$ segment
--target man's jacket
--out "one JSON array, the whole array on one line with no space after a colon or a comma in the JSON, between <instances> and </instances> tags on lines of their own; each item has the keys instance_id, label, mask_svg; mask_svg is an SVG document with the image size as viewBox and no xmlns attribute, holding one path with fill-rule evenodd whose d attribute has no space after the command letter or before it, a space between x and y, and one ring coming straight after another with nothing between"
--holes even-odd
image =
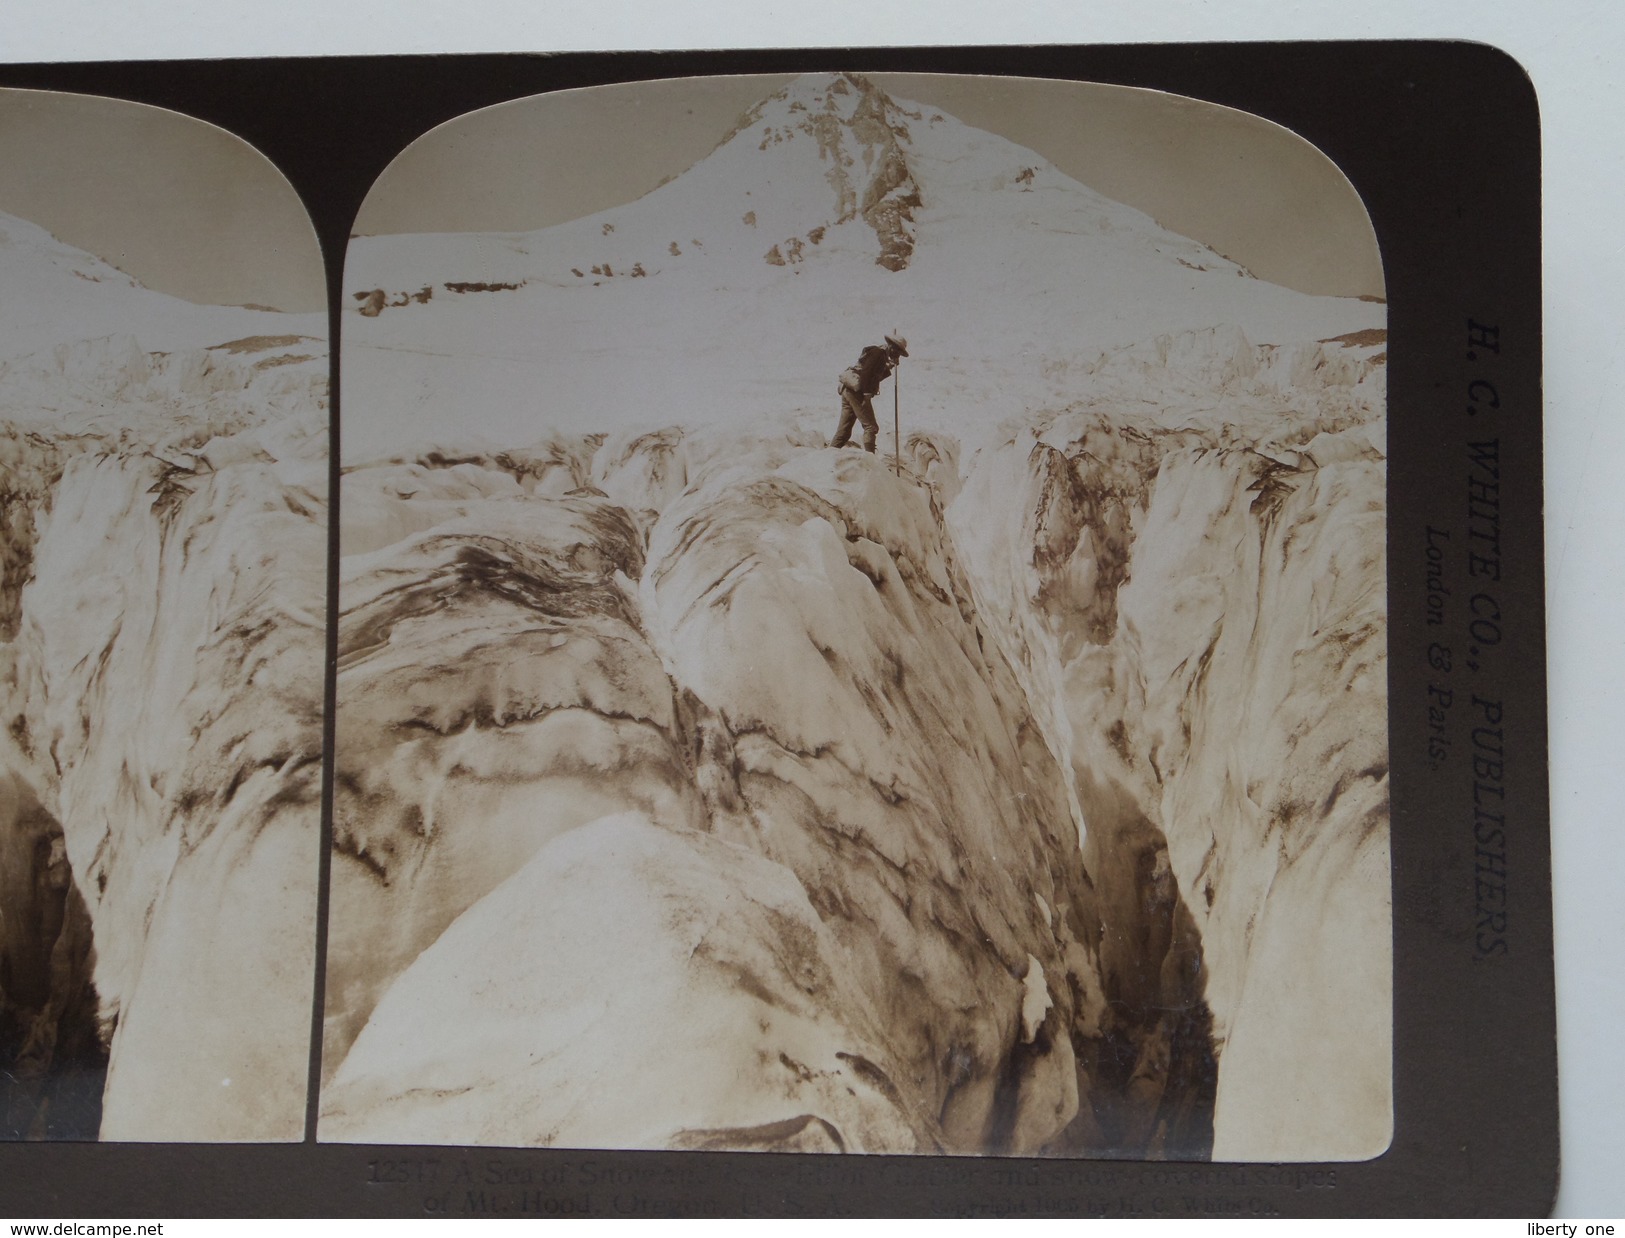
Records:
<instances>
[{"instance_id":1,"label":"man's jacket","mask_svg":"<svg viewBox=\"0 0 1625 1238\"><path fill-rule=\"evenodd\" d=\"M863 350L855 369L858 376L858 393L867 396L872 396L878 393L880 383L890 374L892 367L888 350L879 346L867 346Z\"/></svg>"}]
</instances>

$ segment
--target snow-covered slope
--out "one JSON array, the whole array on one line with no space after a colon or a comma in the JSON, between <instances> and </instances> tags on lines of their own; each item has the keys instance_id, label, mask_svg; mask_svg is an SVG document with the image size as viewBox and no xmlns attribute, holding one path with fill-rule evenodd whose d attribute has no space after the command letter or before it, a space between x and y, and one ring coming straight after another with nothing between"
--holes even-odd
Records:
<instances>
[{"instance_id":1,"label":"snow-covered slope","mask_svg":"<svg viewBox=\"0 0 1625 1238\"><path fill-rule=\"evenodd\" d=\"M0 212L0 349L0 362L68 342L117 335L134 335L146 351L159 352L204 348L250 336L297 334L326 338L325 314L285 314L247 307L198 305L148 289L104 260L62 242L35 223Z\"/></svg>"},{"instance_id":2,"label":"snow-covered slope","mask_svg":"<svg viewBox=\"0 0 1625 1238\"><path fill-rule=\"evenodd\" d=\"M986 427L1029 406L1063 405L1074 397L1075 365L1111 347L1223 323L1236 324L1255 344L1312 341L1384 324L1383 306L1355 300L1312 297L1251 278L1234 263L1073 181L1031 151L927 109L894 100L859 79L819 75L801 79L759 106L706 160L637 202L531 234L362 237L352 242L345 275L346 462L357 463L456 431L502 446L529 442L553 425L611 431L723 420L755 425L811 412L821 424L836 416L835 376L884 331L902 330L914 356L902 378L904 421L979 440Z\"/></svg>"},{"instance_id":3,"label":"snow-covered slope","mask_svg":"<svg viewBox=\"0 0 1625 1238\"><path fill-rule=\"evenodd\" d=\"M41 842L30 864L7 869L7 888L28 887L41 857L67 861L53 896L35 917L5 918L3 947L11 961L52 958L58 983L23 1000L10 992L3 1022L44 1086L75 1063L52 1059L50 1039L94 1036L107 1066L99 1132L104 1139L297 1139L302 1132L313 954L320 770L326 482L326 345L320 317L191 305L141 287L20 220L0 219L0 270L27 273L35 316L7 297L7 350L20 338L39 346L0 362L0 765ZM55 905L83 908L89 925L57 920ZM54 1133L36 1096L33 1134ZM93 984L90 1011L68 999ZM67 1133L94 1138L96 1122Z\"/></svg>"},{"instance_id":4,"label":"snow-covered slope","mask_svg":"<svg viewBox=\"0 0 1625 1238\"><path fill-rule=\"evenodd\" d=\"M804 78L751 112L708 159L638 202L532 235L362 238L349 263L336 830L322 1132L325 1138L611 1146L994 1151L1332 1159L1380 1152L1389 1127L1382 306L1279 289L1055 172L1035 154L842 76ZM905 332L902 464L830 449L837 372L887 329Z\"/></svg>"}]
</instances>

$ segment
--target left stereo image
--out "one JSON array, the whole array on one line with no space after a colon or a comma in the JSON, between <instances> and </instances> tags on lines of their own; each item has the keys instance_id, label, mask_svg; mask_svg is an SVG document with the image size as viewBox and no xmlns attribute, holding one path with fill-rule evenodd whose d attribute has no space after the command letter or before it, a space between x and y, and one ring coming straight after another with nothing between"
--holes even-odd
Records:
<instances>
[{"instance_id":1,"label":"left stereo image","mask_svg":"<svg viewBox=\"0 0 1625 1238\"><path fill-rule=\"evenodd\" d=\"M159 108L87 96L0 89L0 1138L283 1142L302 1138L305 1119L318 903L328 471L328 347L322 262L314 230L295 191L265 157L225 131Z\"/></svg>"}]
</instances>

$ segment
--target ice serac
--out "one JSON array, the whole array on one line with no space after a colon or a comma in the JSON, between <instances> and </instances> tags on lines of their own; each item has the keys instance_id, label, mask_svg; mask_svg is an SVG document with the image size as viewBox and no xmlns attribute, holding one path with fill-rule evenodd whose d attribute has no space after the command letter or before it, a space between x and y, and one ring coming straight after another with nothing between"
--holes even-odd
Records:
<instances>
[{"instance_id":1,"label":"ice serac","mask_svg":"<svg viewBox=\"0 0 1625 1238\"><path fill-rule=\"evenodd\" d=\"M580 442L580 467L602 485L550 498L536 473L507 461L404 462L351 472L345 486L346 544L389 546L346 558L340 680L339 793L322 1137L334 1139L781 1150L1070 1152L1087 1149L1205 1154L1212 1053L1198 1035L1172 1045L1153 1016L1129 1021L1110 1009L1101 985L1099 921L1061 771L977 612L932 492L865 455L833 455L816 442L667 432L625 442ZM656 511L633 513L608 498L623 481L680 471L688 482ZM1168 990L1199 1008L1200 995L1174 981Z\"/></svg>"},{"instance_id":2,"label":"ice serac","mask_svg":"<svg viewBox=\"0 0 1625 1238\"><path fill-rule=\"evenodd\" d=\"M281 1140L301 1137L305 1101L318 865L326 483L325 346L319 317L216 309L176 301L121 278L125 333L59 342L0 362L0 457L5 465L0 514L4 575L0 587L0 778L14 793L0 822L4 850L6 1001L35 1013L35 1027L16 1062L57 1041L47 1080L99 1057L98 1117L76 1136L144 1140ZM175 346L207 328L212 315L220 333L209 348ZM37 976L45 959L51 979L43 997L17 976ZM39 266L40 253L4 252L9 267ZM35 1132L52 1134L47 1105L35 1102ZM59 264L66 248L52 243L44 256ZM34 233L8 224L0 238ZM233 336L248 320L259 332Z\"/></svg>"},{"instance_id":3,"label":"ice serac","mask_svg":"<svg viewBox=\"0 0 1625 1238\"><path fill-rule=\"evenodd\" d=\"M1017 617L1000 636L1072 769L1089 835L1085 856L1134 856L1184 893L1180 932L1199 931L1219 1062L1214 1158L1288 1160L1312 1147L1328 1159L1361 1159L1383 1151L1392 1132L1384 490L1381 341L1333 339L1288 351L1252 345L1234 332L1203 332L1101 357L1076 409L1032 420L979 462L950 516L986 608Z\"/></svg>"}]
</instances>

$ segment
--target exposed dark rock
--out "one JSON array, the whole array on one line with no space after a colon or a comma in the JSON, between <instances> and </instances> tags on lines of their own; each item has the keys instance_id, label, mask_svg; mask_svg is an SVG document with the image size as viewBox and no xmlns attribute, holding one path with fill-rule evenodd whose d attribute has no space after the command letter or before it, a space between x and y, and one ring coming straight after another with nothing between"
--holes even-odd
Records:
<instances>
[{"instance_id":1,"label":"exposed dark rock","mask_svg":"<svg viewBox=\"0 0 1625 1238\"><path fill-rule=\"evenodd\" d=\"M32 788L15 775L0 774L0 1139L95 1139L99 1128L108 1055L97 1016L97 999L91 975L94 955L90 917L68 863L61 826L40 803Z\"/></svg>"}]
</instances>

